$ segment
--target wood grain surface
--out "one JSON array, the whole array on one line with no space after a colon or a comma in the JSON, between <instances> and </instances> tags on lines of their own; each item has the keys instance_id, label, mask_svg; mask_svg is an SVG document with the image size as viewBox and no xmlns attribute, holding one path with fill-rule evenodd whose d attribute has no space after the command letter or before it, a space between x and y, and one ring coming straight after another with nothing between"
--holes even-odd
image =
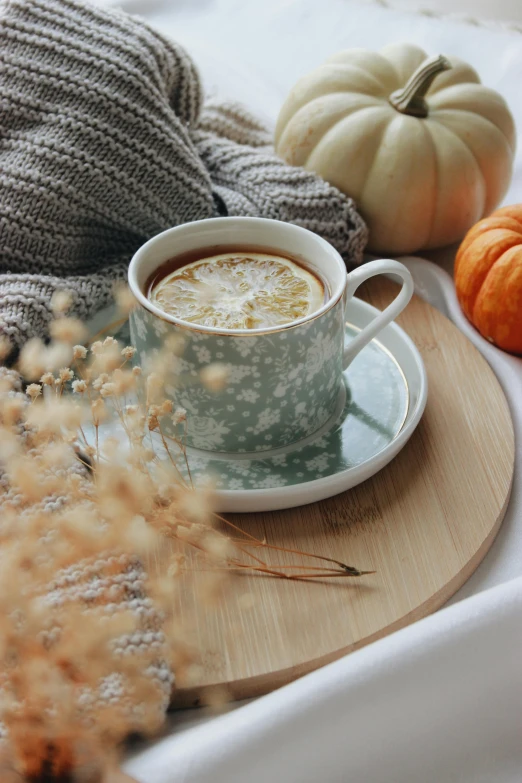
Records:
<instances>
[{"instance_id":1,"label":"wood grain surface","mask_svg":"<svg viewBox=\"0 0 522 783\"><path fill-rule=\"evenodd\" d=\"M228 517L245 530L269 542L325 555L376 573L357 579L305 583L261 576L233 578L224 601L198 615L198 577L189 577L183 597L183 617L202 653L200 672L187 683L180 679L173 697L173 706L188 706L212 701L225 691L230 699L262 694L435 611L460 587L478 566L494 540L508 504L514 464L514 436L506 399L492 371L476 349L449 320L420 299L415 297L398 321L418 346L427 368L430 395L422 421L403 451L375 477L336 497L296 509ZM382 309L394 295L395 285L381 277L372 280L357 294ZM281 553L272 563L296 563L295 557Z\"/></svg>"}]
</instances>

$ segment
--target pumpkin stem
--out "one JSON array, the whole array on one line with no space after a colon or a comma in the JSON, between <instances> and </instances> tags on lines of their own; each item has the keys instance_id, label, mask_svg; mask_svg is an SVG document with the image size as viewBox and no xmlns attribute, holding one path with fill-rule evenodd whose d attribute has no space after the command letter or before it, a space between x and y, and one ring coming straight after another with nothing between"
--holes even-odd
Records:
<instances>
[{"instance_id":1,"label":"pumpkin stem","mask_svg":"<svg viewBox=\"0 0 522 783\"><path fill-rule=\"evenodd\" d=\"M428 106L424 97L436 76L443 71L451 69L452 65L444 55L439 55L427 59L416 69L404 87L392 93L389 97L390 104L401 113L423 118L428 116Z\"/></svg>"}]
</instances>

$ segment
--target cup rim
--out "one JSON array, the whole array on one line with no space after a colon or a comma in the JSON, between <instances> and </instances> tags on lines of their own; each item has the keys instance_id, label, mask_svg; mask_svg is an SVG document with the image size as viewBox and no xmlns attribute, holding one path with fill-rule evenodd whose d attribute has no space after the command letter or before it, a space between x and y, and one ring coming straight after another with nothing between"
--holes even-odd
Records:
<instances>
[{"instance_id":1,"label":"cup rim","mask_svg":"<svg viewBox=\"0 0 522 783\"><path fill-rule=\"evenodd\" d=\"M265 328L247 329L227 329L196 324L178 318L163 311L148 299L138 284L138 270L152 247L163 238L187 231L191 226L212 225L223 225L223 221L271 225L275 224L282 225L290 232L307 235L331 254L347 276L347 271L342 257L334 247L319 235L303 227L281 221L268 218L241 216L224 216L188 222L165 230L152 237L137 250L131 259L128 270L128 284L134 296L140 305L157 317L182 329L195 332L223 336L246 336L255 337L290 330L311 322L322 316L336 305L344 293L346 286L346 279L337 285L326 302L317 311L285 324Z\"/></svg>"}]
</instances>

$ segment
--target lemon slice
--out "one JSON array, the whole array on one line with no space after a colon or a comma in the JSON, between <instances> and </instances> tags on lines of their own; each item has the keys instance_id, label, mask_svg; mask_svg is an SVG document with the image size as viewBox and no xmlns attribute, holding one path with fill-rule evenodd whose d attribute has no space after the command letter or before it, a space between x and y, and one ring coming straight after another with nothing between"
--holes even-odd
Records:
<instances>
[{"instance_id":1,"label":"lemon slice","mask_svg":"<svg viewBox=\"0 0 522 783\"><path fill-rule=\"evenodd\" d=\"M288 323L317 311L324 303L324 287L321 281L313 274L289 259L268 254L256 253L245 255L233 255L229 253L207 257L191 263L169 274L154 287L150 295L150 300L165 312L178 318L198 325L234 329L248 329L267 328Z\"/></svg>"}]
</instances>

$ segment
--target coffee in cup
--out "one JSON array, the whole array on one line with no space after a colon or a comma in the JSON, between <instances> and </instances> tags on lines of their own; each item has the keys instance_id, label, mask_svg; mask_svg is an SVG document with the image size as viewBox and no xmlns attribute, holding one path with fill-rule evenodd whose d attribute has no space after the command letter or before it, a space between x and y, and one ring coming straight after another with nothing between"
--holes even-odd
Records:
<instances>
[{"instance_id":1,"label":"coffee in cup","mask_svg":"<svg viewBox=\"0 0 522 783\"><path fill-rule=\"evenodd\" d=\"M298 259L261 248L218 247L169 259L153 276L147 287L147 298L167 314L196 325L232 329L257 329L284 325L314 313L323 305L328 295L328 287L318 274Z\"/></svg>"}]
</instances>

